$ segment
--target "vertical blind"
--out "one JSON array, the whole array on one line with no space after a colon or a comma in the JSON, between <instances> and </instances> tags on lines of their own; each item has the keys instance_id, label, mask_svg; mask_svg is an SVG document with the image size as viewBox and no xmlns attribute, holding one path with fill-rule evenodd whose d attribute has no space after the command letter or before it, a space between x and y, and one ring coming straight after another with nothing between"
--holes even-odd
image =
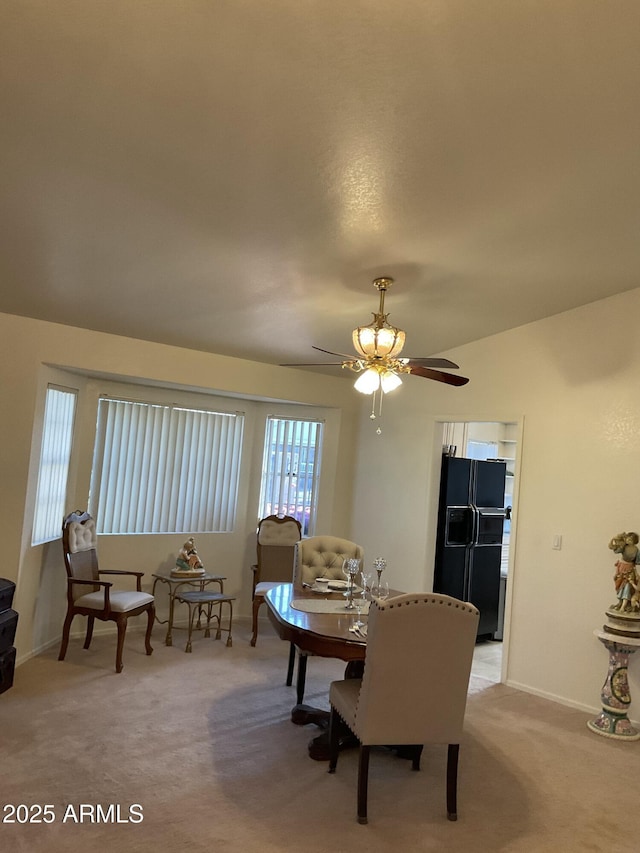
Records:
<instances>
[{"instance_id":1,"label":"vertical blind","mask_svg":"<svg viewBox=\"0 0 640 853\"><path fill-rule=\"evenodd\" d=\"M140 402L100 398L98 410L98 425L92 477L90 504L100 533L229 532L234 528L238 488L244 418L242 413L223 413Z\"/></svg>"},{"instance_id":2,"label":"vertical blind","mask_svg":"<svg viewBox=\"0 0 640 853\"><path fill-rule=\"evenodd\" d=\"M76 403L77 395L75 391L65 390L49 386L46 392L44 419L32 537L32 544L36 545L58 538L61 534L62 521L65 511L68 476L71 454Z\"/></svg>"},{"instance_id":3,"label":"vertical blind","mask_svg":"<svg viewBox=\"0 0 640 853\"><path fill-rule=\"evenodd\" d=\"M314 531L319 480L322 437L322 422L286 419L268 416L266 426L259 517L271 514L290 515L300 520L304 535L310 535Z\"/></svg>"}]
</instances>

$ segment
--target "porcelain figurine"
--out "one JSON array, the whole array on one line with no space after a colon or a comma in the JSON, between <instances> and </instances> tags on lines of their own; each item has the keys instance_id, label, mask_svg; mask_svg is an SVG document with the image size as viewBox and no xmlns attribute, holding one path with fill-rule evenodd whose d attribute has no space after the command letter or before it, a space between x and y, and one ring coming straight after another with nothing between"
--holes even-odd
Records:
<instances>
[{"instance_id":1,"label":"porcelain figurine","mask_svg":"<svg viewBox=\"0 0 640 853\"><path fill-rule=\"evenodd\" d=\"M176 569L182 572L187 572L195 574L200 574L204 573L204 567L200 559L196 549L193 537L190 537L183 545L178 555L176 562Z\"/></svg>"},{"instance_id":2,"label":"porcelain figurine","mask_svg":"<svg viewBox=\"0 0 640 853\"><path fill-rule=\"evenodd\" d=\"M640 610L640 576L637 567L640 562L640 550L638 546L640 538L636 532L624 532L618 534L611 539L608 546L610 550L621 555L619 560L615 562L614 585L618 601L610 609L622 612L632 612Z\"/></svg>"}]
</instances>

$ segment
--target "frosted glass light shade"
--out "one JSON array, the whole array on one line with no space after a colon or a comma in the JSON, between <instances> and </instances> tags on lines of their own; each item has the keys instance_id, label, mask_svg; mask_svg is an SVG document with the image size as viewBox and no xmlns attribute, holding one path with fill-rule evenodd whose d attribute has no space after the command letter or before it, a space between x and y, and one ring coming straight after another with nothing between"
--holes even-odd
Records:
<instances>
[{"instance_id":1,"label":"frosted glass light shade","mask_svg":"<svg viewBox=\"0 0 640 853\"><path fill-rule=\"evenodd\" d=\"M402 384L402 379L395 373L390 371L386 371L382 374L380 382L383 393L387 393L397 388Z\"/></svg>"},{"instance_id":2,"label":"frosted glass light shade","mask_svg":"<svg viewBox=\"0 0 640 853\"><path fill-rule=\"evenodd\" d=\"M363 326L354 330L352 334L353 345L357 352L364 357L395 357L402 351L405 341L405 332L390 326L386 326L378 328L374 326Z\"/></svg>"},{"instance_id":3,"label":"frosted glass light shade","mask_svg":"<svg viewBox=\"0 0 640 853\"><path fill-rule=\"evenodd\" d=\"M354 384L355 389L364 394L373 394L380 386L380 377L378 371L373 368L368 368L360 375Z\"/></svg>"}]
</instances>

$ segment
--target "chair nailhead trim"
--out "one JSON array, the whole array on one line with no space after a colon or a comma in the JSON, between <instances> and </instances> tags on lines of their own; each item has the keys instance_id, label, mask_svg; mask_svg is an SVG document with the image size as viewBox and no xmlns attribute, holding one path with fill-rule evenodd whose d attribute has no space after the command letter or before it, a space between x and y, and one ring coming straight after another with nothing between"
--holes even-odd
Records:
<instances>
[{"instance_id":1,"label":"chair nailhead trim","mask_svg":"<svg viewBox=\"0 0 640 853\"><path fill-rule=\"evenodd\" d=\"M379 605L376 601L376 605L380 608L391 609L395 607L399 607L412 604L436 604L443 605L445 604L450 607L454 607L464 612L467 612L473 615L475 610L465 605L465 603L455 600L451 600L447 601L442 599L430 598L428 599L411 599L403 602L391 603Z\"/></svg>"}]
</instances>

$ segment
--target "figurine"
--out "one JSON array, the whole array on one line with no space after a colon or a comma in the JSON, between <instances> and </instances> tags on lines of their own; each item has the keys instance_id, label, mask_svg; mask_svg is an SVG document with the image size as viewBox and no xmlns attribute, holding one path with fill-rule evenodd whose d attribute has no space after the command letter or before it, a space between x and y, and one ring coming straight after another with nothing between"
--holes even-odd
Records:
<instances>
[{"instance_id":1,"label":"figurine","mask_svg":"<svg viewBox=\"0 0 640 853\"><path fill-rule=\"evenodd\" d=\"M623 532L613 537L610 541L608 547L622 557L615 563L614 584L618 600L610 609L622 612L640 611L640 576L636 567L640 562L640 550L638 546L640 538L636 532Z\"/></svg>"},{"instance_id":2,"label":"figurine","mask_svg":"<svg viewBox=\"0 0 640 853\"><path fill-rule=\"evenodd\" d=\"M176 560L176 569L185 572L190 572L196 574L200 574L204 573L204 567L200 559L196 549L193 537L190 537L184 544L181 549Z\"/></svg>"}]
</instances>

